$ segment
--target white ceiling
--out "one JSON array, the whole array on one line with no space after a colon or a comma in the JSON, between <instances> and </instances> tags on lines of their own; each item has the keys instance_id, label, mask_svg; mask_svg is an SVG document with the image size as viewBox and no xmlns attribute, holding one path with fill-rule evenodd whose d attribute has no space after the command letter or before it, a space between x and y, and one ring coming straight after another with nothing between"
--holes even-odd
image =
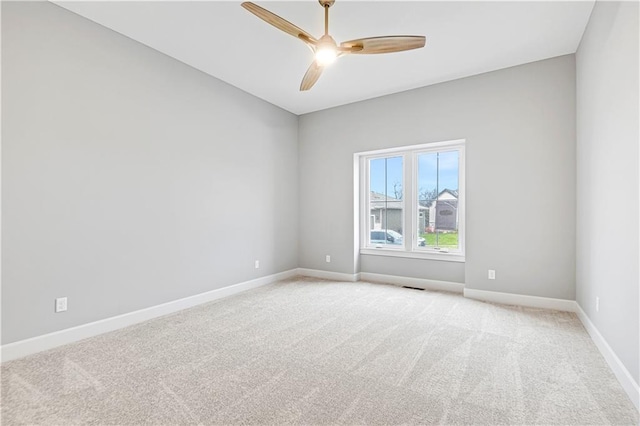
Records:
<instances>
[{"instance_id":1,"label":"white ceiling","mask_svg":"<svg viewBox=\"0 0 640 426\"><path fill-rule=\"evenodd\" d=\"M311 51L300 41L272 27L245 10L235 1L188 1L104 2L84 1L55 3L192 66L256 96L296 114L301 114L485 72L575 52L590 16L595 1L483 2L391 1L387 2L338 0L330 10L330 32L338 43L350 39L382 35L425 35L428 43L424 49L381 55L352 55L341 58L327 70L309 92L298 92L299 84L313 57ZM278 2L257 0L259 4L318 37L323 34L323 11L316 0Z\"/></svg>"}]
</instances>

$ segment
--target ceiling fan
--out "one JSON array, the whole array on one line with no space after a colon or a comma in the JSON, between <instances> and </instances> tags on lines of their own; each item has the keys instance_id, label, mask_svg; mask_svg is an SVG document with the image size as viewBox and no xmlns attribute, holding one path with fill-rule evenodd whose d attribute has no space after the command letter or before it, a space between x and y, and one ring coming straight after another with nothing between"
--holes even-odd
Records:
<instances>
[{"instance_id":1,"label":"ceiling fan","mask_svg":"<svg viewBox=\"0 0 640 426\"><path fill-rule=\"evenodd\" d=\"M315 54L315 58L305 74L300 85L300 91L307 91L314 85L319 78L324 68L334 62L337 57L347 54L376 54L396 52L425 47L425 36L390 36L374 37L351 40L343 42L338 45L328 32L329 20L329 8L334 4L335 0L317 0L324 9L324 25L325 31L323 36L317 39L310 34L275 14L251 2L243 2L242 6L249 11L266 22L283 31L301 40L308 45Z\"/></svg>"}]
</instances>

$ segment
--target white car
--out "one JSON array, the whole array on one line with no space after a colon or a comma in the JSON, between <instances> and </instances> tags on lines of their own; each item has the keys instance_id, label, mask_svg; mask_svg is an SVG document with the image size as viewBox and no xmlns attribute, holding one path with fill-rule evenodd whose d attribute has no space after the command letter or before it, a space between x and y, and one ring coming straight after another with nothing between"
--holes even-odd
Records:
<instances>
[{"instance_id":1,"label":"white car","mask_svg":"<svg viewBox=\"0 0 640 426\"><path fill-rule=\"evenodd\" d=\"M384 244L403 245L403 236L396 231L392 230L370 230L370 240L371 244ZM426 242L424 238L418 236L418 246L425 246Z\"/></svg>"}]
</instances>

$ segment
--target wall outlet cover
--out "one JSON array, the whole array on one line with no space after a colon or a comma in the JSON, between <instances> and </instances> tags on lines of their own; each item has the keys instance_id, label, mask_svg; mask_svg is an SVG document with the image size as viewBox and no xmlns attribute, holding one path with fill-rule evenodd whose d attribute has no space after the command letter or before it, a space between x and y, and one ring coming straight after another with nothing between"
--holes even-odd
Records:
<instances>
[{"instance_id":1,"label":"wall outlet cover","mask_svg":"<svg viewBox=\"0 0 640 426\"><path fill-rule=\"evenodd\" d=\"M61 298L56 298L55 301L55 312L58 313L67 311L67 297L63 297Z\"/></svg>"}]
</instances>

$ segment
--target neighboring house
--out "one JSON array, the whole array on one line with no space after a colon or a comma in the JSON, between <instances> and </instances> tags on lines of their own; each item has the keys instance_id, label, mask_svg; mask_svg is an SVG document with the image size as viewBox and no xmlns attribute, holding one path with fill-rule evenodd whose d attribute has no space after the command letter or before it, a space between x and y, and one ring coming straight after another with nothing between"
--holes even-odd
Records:
<instances>
[{"instance_id":1,"label":"neighboring house","mask_svg":"<svg viewBox=\"0 0 640 426\"><path fill-rule=\"evenodd\" d=\"M438 194L437 198L430 203L428 207L428 219L429 227L428 231L432 232L436 229L441 230L457 230L458 218L458 190L444 189Z\"/></svg>"},{"instance_id":2,"label":"neighboring house","mask_svg":"<svg viewBox=\"0 0 640 426\"><path fill-rule=\"evenodd\" d=\"M371 191L369 200L370 204L371 228L375 230L386 229L393 230L403 235L403 219L402 200L372 191ZM419 229L425 229L427 224L427 217L428 207L423 206L419 206Z\"/></svg>"}]
</instances>

